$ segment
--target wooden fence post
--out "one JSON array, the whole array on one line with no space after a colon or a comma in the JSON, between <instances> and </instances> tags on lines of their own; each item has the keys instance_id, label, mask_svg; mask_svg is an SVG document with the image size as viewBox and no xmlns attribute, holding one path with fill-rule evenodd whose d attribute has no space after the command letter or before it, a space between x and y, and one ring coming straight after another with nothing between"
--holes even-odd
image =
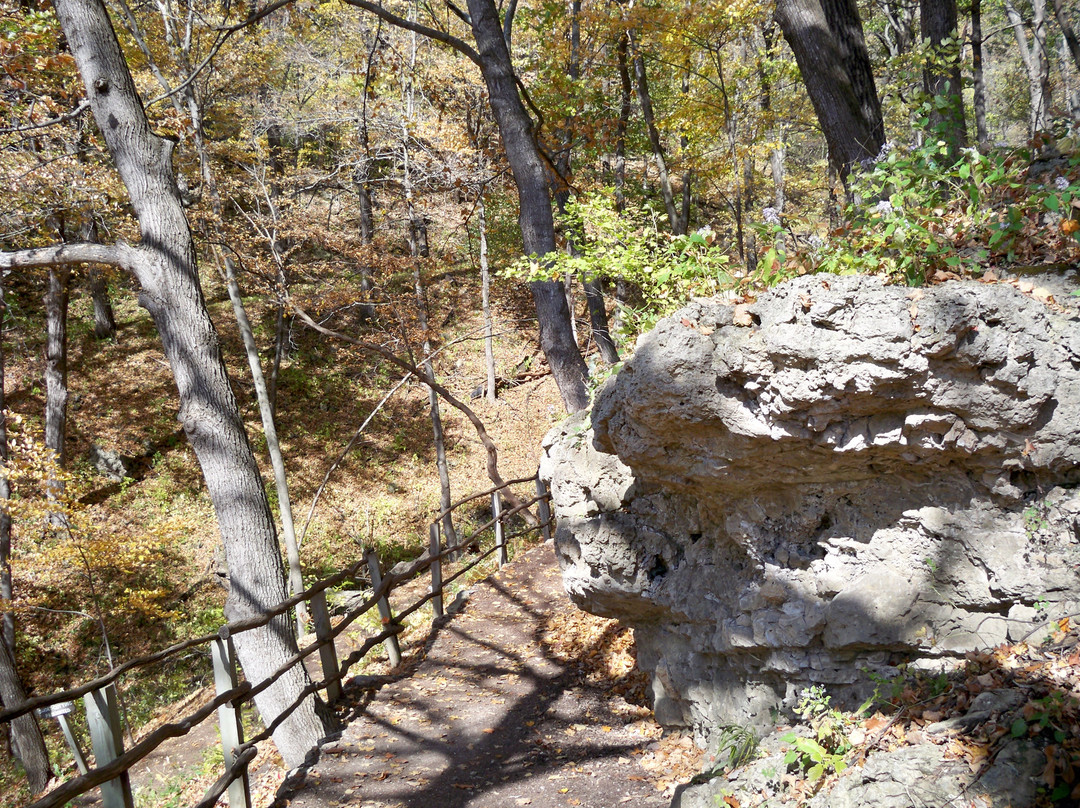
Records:
<instances>
[{"instance_id":1,"label":"wooden fence post","mask_svg":"<svg viewBox=\"0 0 1080 808\"><path fill-rule=\"evenodd\" d=\"M508 557L505 539L505 532L502 517L502 508L500 494L499 490L492 493L492 509L495 533L495 543L497 550L498 567L501 568L508 562Z\"/></svg>"},{"instance_id":2,"label":"wooden fence post","mask_svg":"<svg viewBox=\"0 0 1080 808\"><path fill-rule=\"evenodd\" d=\"M96 767L101 768L114 760L123 753L122 729L115 686L111 684L103 688L89 693L84 696L88 724ZM129 776L129 772L125 771L115 779L102 784L100 788L103 808L134 808Z\"/></svg>"},{"instance_id":3,"label":"wooden fence post","mask_svg":"<svg viewBox=\"0 0 1080 808\"><path fill-rule=\"evenodd\" d=\"M321 590L310 599L311 614L317 639L320 643L319 651L326 688L328 703L333 704L341 697L341 683L339 675L339 668L334 641L331 636L332 627L326 601L325 590Z\"/></svg>"},{"instance_id":4,"label":"wooden fence post","mask_svg":"<svg viewBox=\"0 0 1080 808\"><path fill-rule=\"evenodd\" d=\"M238 686L233 643L224 626L211 647L216 694L220 695ZM242 744L244 736L240 710L229 703L218 706L218 714L224 764L227 770L232 767L236 759L235 749ZM228 791L230 808L251 808L248 768L245 764L241 776L229 784Z\"/></svg>"},{"instance_id":5,"label":"wooden fence post","mask_svg":"<svg viewBox=\"0 0 1080 808\"><path fill-rule=\"evenodd\" d=\"M431 588L433 615L433 622L444 616L442 585L440 525L436 522L430 525L429 555L432 561L431 566Z\"/></svg>"},{"instance_id":6,"label":"wooden fence post","mask_svg":"<svg viewBox=\"0 0 1080 808\"><path fill-rule=\"evenodd\" d=\"M551 513L548 499L549 497L549 492L543 480L537 474L536 481L536 489L538 500L537 504L539 517L541 524L541 528L545 541L551 541L552 537L551 522Z\"/></svg>"},{"instance_id":7,"label":"wooden fence post","mask_svg":"<svg viewBox=\"0 0 1080 808\"><path fill-rule=\"evenodd\" d=\"M377 590L381 585L382 581L380 564L377 553L373 550L367 550L365 555L371 577L373 590ZM392 668L398 667L401 662L401 654L397 634L392 634L383 642ZM389 628L393 623L393 616L387 595L383 595L378 599L377 604L383 626Z\"/></svg>"}]
</instances>

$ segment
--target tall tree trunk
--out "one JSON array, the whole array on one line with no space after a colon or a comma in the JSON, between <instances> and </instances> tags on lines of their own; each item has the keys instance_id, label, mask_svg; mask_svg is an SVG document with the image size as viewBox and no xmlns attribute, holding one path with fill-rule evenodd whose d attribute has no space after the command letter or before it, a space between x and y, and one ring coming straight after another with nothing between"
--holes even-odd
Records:
<instances>
[{"instance_id":1,"label":"tall tree trunk","mask_svg":"<svg viewBox=\"0 0 1080 808\"><path fill-rule=\"evenodd\" d=\"M116 327L115 318L102 272L98 269L90 268L87 275L87 286L91 296L94 315L94 333L96 338L100 340L110 339L115 336Z\"/></svg>"},{"instance_id":2,"label":"tall tree trunk","mask_svg":"<svg viewBox=\"0 0 1080 808\"><path fill-rule=\"evenodd\" d=\"M413 79L417 55L416 32L410 33L410 52L404 84L405 107L402 122L403 183L409 219L409 243L413 264L413 274L419 324L424 337L423 344L424 360L421 366L429 378L434 379L435 375L431 360L432 344L430 337L427 299L422 282L421 259L429 256L429 251L425 218L417 209L414 203L410 159L410 129L414 116ZM433 441L436 453L436 468L440 483L440 505L444 540L453 548L458 542L451 511L452 497L446 454L445 435L437 392L429 386L429 411L433 432ZM414 18L416 5L409 4L410 21Z\"/></svg>"},{"instance_id":3,"label":"tall tree trunk","mask_svg":"<svg viewBox=\"0 0 1080 808\"><path fill-rule=\"evenodd\" d=\"M685 234L685 222L681 221L679 212L676 208L666 162L665 153L657 125L648 83L644 59L631 34L630 41L634 48L633 66L636 82L637 93L659 177L660 188L673 236Z\"/></svg>"},{"instance_id":4,"label":"tall tree trunk","mask_svg":"<svg viewBox=\"0 0 1080 808\"><path fill-rule=\"evenodd\" d=\"M91 266L87 271L87 286L91 297L94 315L94 329L95 337L100 340L110 339L115 336L116 326L115 319L103 273L100 269ZM86 241L93 243L99 243L98 229L96 220L91 219L88 225L83 229L82 236Z\"/></svg>"},{"instance_id":5,"label":"tall tree trunk","mask_svg":"<svg viewBox=\"0 0 1080 808\"><path fill-rule=\"evenodd\" d=\"M973 90L973 105L975 120L977 142L980 149L984 148L989 142L986 120L986 89L983 62L983 40L981 20L981 0L971 0L971 35Z\"/></svg>"},{"instance_id":6,"label":"tall tree trunk","mask_svg":"<svg viewBox=\"0 0 1080 808\"><path fill-rule=\"evenodd\" d=\"M15 648L15 617L12 609L13 591L11 567L11 542L12 520L7 508L10 497L10 482L6 476L0 475L0 519L0 599L3 609L2 626L0 626L0 639L8 648L13 656ZM3 280L3 271L0 269L0 459L6 467L9 460L9 455L6 428L5 356L3 344L3 327L8 315Z\"/></svg>"},{"instance_id":7,"label":"tall tree trunk","mask_svg":"<svg viewBox=\"0 0 1080 808\"><path fill-rule=\"evenodd\" d=\"M877 94L858 10L854 0L777 0L775 16L794 54L828 145L830 163L844 182L854 163L875 157L884 141L884 129L879 98Z\"/></svg>"},{"instance_id":8,"label":"tall tree trunk","mask_svg":"<svg viewBox=\"0 0 1080 808\"><path fill-rule=\"evenodd\" d=\"M540 259L555 251L554 223L548 189L547 171L534 136L532 122L519 96L498 13L492 0L468 0L468 7L478 54L493 113L499 128L504 147L519 194L519 221L525 253L535 255ZM540 342L568 412L575 412L588 407L589 397L585 382L589 373L572 334L571 316L561 284L556 281L530 283L539 322Z\"/></svg>"},{"instance_id":9,"label":"tall tree trunk","mask_svg":"<svg viewBox=\"0 0 1080 808\"><path fill-rule=\"evenodd\" d=\"M1004 5L1028 79L1029 95L1029 120L1028 133L1030 138L1048 126L1050 121L1051 91L1049 80L1049 63L1046 52L1047 26L1045 0L1031 0L1032 18L1030 25L1032 37L1030 43L1025 28L1025 21L1011 0L1004 0Z\"/></svg>"},{"instance_id":10,"label":"tall tree trunk","mask_svg":"<svg viewBox=\"0 0 1080 808\"><path fill-rule=\"evenodd\" d=\"M365 293L371 292L374 286L373 275L373 259L374 221L371 188L373 157L371 151L368 123L368 101L374 95L373 83L375 62L382 25L381 19L376 26L367 56L360 114L358 122L359 152L353 171L353 182L358 196L360 236L363 253L360 267L361 281L361 290Z\"/></svg>"},{"instance_id":11,"label":"tall tree trunk","mask_svg":"<svg viewBox=\"0 0 1080 808\"><path fill-rule=\"evenodd\" d=\"M15 754L24 767L32 793L37 794L45 790L52 776L52 771L42 733L35 716L32 712L13 720L10 727L12 744ZM5 708L15 708L27 700L26 692L17 674L13 655L5 643L0 643L0 703Z\"/></svg>"},{"instance_id":12,"label":"tall tree trunk","mask_svg":"<svg viewBox=\"0 0 1080 808\"><path fill-rule=\"evenodd\" d=\"M497 392L496 369L493 348L493 322L490 299L490 276L488 256L486 210L484 200L484 191L481 187L478 202L479 256L482 285L482 309L484 321L484 337L486 380L486 395L489 402L495 404Z\"/></svg>"},{"instance_id":13,"label":"tall tree trunk","mask_svg":"<svg viewBox=\"0 0 1080 808\"><path fill-rule=\"evenodd\" d=\"M12 521L7 509L7 502L10 498L10 483L6 477L0 475L0 569L0 597L3 613L0 629L0 702L5 707L14 707L26 700L26 693L17 674L15 663L15 620L12 608L13 592L11 570L11 537ZM13 721L9 727L13 750L27 773L31 790L35 795L46 788L52 772L43 737L35 716L31 713ZM2 270L0 270L0 459L6 465L9 459L5 412L5 358L2 336L2 328L6 315Z\"/></svg>"},{"instance_id":14,"label":"tall tree trunk","mask_svg":"<svg viewBox=\"0 0 1080 808\"><path fill-rule=\"evenodd\" d=\"M1063 0L1052 0L1055 16L1063 35L1076 70L1080 72L1080 43L1065 6Z\"/></svg>"},{"instance_id":15,"label":"tall tree trunk","mask_svg":"<svg viewBox=\"0 0 1080 808\"><path fill-rule=\"evenodd\" d=\"M274 477L288 568L289 595L297 595L305 589L284 460L277 434L273 411L254 336L243 302L232 259L226 256L223 261L229 296L245 350L255 390ZM308 612L306 603L302 602L296 606L297 636L304 636L308 627Z\"/></svg>"},{"instance_id":16,"label":"tall tree trunk","mask_svg":"<svg viewBox=\"0 0 1080 808\"><path fill-rule=\"evenodd\" d=\"M603 360L610 365L618 361L617 349L611 339L607 313L603 295L601 277L584 277L580 278L584 289L592 336ZM570 193L562 181L572 175L572 155L575 131L575 121L573 115L566 115L562 130L562 146L558 161L558 168L561 175L554 196L560 214L564 216ZM571 29L571 44L568 74L575 87L580 77L580 22L581 0L570 0L569 8ZM570 229L566 234L567 246L572 255L580 255L579 236ZM573 315L573 307L571 291L572 277L566 276L568 305Z\"/></svg>"},{"instance_id":17,"label":"tall tree trunk","mask_svg":"<svg viewBox=\"0 0 1080 808\"><path fill-rule=\"evenodd\" d=\"M63 468L66 463L66 425L68 394L67 379L67 320L70 271L66 266L48 269L48 286L44 301L46 324L45 369L45 387L44 440L46 448L52 451L58 467ZM50 500L58 500L64 494L65 484L61 479L49 479L46 484L47 493ZM66 514L59 511L50 515L49 523L57 527L62 527L67 524Z\"/></svg>"},{"instance_id":18,"label":"tall tree trunk","mask_svg":"<svg viewBox=\"0 0 1080 808\"><path fill-rule=\"evenodd\" d=\"M621 33L616 47L618 71L620 82L620 103L615 142L615 212L621 214L625 208L626 136L631 109L633 90L629 70L628 56L629 36L625 31Z\"/></svg>"},{"instance_id":19,"label":"tall tree trunk","mask_svg":"<svg viewBox=\"0 0 1080 808\"><path fill-rule=\"evenodd\" d=\"M1072 83L1078 78L1074 66L1070 63L1067 43L1063 37L1058 44L1058 51L1063 95L1066 101L1066 108L1069 116L1074 120L1080 120L1080 90Z\"/></svg>"},{"instance_id":20,"label":"tall tree trunk","mask_svg":"<svg viewBox=\"0 0 1080 808\"><path fill-rule=\"evenodd\" d=\"M930 130L946 142L950 161L954 162L959 159L960 149L967 145L967 139L959 54L960 46L956 0L920 0L922 38L930 43L931 59L923 68L923 82L924 90L931 101ZM947 105L940 106L932 100L939 97L947 100ZM951 44L944 46L945 40L951 40Z\"/></svg>"},{"instance_id":21,"label":"tall tree trunk","mask_svg":"<svg viewBox=\"0 0 1080 808\"><path fill-rule=\"evenodd\" d=\"M231 577L226 613L230 620L259 615L286 598L284 569L267 500L219 348L217 334L207 312L198 276L195 249L171 166L172 144L152 132L101 0L55 0L56 11L87 90L93 114L129 195L142 233L139 246L114 245L115 262L132 271L141 286L140 301L153 318L176 381L180 399L180 420L202 469L218 519ZM298 650L286 616L263 628L234 636L237 652L248 680L261 681ZM307 697L273 734L287 767L296 767L326 732L313 697ZM295 666L255 700L265 723L273 721L310 681L302 666Z\"/></svg>"}]
</instances>

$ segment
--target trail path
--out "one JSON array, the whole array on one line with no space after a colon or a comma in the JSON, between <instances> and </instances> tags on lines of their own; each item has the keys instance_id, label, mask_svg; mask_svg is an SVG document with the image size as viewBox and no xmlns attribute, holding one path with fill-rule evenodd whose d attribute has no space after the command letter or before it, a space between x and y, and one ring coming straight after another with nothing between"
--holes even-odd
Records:
<instances>
[{"instance_id":1,"label":"trail path","mask_svg":"<svg viewBox=\"0 0 1080 808\"><path fill-rule=\"evenodd\" d=\"M613 808L624 805L640 808L665 808L669 803L640 762L658 735L656 725L597 676L588 676L589 662L601 654L589 638L559 636L575 632L577 610L565 595L550 544L531 551L476 587L463 612L442 628L417 671L374 692L355 693L348 725L341 738L323 747L318 763L282 788L275 806L298 808L353 806L365 808ZM577 658L566 659L565 647L580 638Z\"/></svg>"}]
</instances>

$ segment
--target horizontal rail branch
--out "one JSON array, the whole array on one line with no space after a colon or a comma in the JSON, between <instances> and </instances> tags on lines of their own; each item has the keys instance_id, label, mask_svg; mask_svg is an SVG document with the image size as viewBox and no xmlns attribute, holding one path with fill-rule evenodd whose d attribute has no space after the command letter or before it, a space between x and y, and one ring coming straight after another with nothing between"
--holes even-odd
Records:
<instances>
[{"instance_id":1,"label":"horizontal rail branch","mask_svg":"<svg viewBox=\"0 0 1080 808\"><path fill-rule=\"evenodd\" d=\"M234 762L226 771L205 793L203 797L193 808L213 808L220 798L234 781L242 777L249 763L257 756L258 750L253 747L237 753Z\"/></svg>"},{"instance_id":2,"label":"horizontal rail branch","mask_svg":"<svg viewBox=\"0 0 1080 808\"><path fill-rule=\"evenodd\" d=\"M55 808L99 785L115 778L147 756L168 739L185 735L224 704L245 698L254 688L246 682L237 687L225 692L180 721L161 726L107 765L92 769L85 774L64 783L40 799L30 804L25 808Z\"/></svg>"},{"instance_id":3,"label":"horizontal rail branch","mask_svg":"<svg viewBox=\"0 0 1080 808\"><path fill-rule=\"evenodd\" d=\"M508 540L533 532L541 526L527 509L542 498L538 495L525 502L514 495L511 508L490 521L463 540L433 556L422 556L400 572L388 571L382 581L358 607L351 609L330 633L300 649L266 678L254 685L246 682L219 695L186 717L159 727L111 762L64 783L26 808L55 808L127 771L169 739L183 736L224 704L240 707L271 686L287 672L312 654L331 643L354 622L400 585L417 577L430 568L432 564L476 541L476 535L523 511L531 526L512 535ZM64 692L30 699L18 706L0 711L0 723L12 720L40 707L74 699L113 683L124 673L156 663L189 649L263 626L300 603L346 580L355 578L366 562L362 559L280 603L258 616L228 623L217 633L185 640L160 651L120 664L102 676ZM196 808L209 808L243 772L246 766L257 753L257 744L270 738L275 730L309 697L332 681L341 682L347 675L349 668L368 654L373 647L405 629L400 621L415 613L437 595L429 590L397 615L394 621L368 639L341 664L336 676L312 683L258 735L236 748L234 764L208 790ZM498 549L493 546L443 581L440 591L481 563ZM509 485L527 482L536 476L512 481L462 500L453 507L505 490Z\"/></svg>"},{"instance_id":4,"label":"horizontal rail branch","mask_svg":"<svg viewBox=\"0 0 1080 808\"><path fill-rule=\"evenodd\" d=\"M155 653L129 661L115 667L99 678L59 693L34 697L15 707L0 710L0 723L13 720L38 708L76 699L92 691L113 683L123 674L135 668L148 666L195 646L208 644L224 636L231 636L265 626L275 618L289 611L299 602L309 600L314 595L353 577L366 565L361 560L329 577L315 583L308 589L278 604L257 617L247 618L226 624L219 632L187 640Z\"/></svg>"},{"instance_id":5,"label":"horizontal rail branch","mask_svg":"<svg viewBox=\"0 0 1080 808\"><path fill-rule=\"evenodd\" d=\"M489 496L494 493L503 491L513 485L518 485L533 481L537 478L535 474L528 477L515 479L507 481L501 485L497 485L485 491L478 492L453 503L447 508L440 512L432 521L438 521L448 514L454 511L460 507L474 500ZM527 507L535 502L537 498L523 504Z\"/></svg>"}]
</instances>

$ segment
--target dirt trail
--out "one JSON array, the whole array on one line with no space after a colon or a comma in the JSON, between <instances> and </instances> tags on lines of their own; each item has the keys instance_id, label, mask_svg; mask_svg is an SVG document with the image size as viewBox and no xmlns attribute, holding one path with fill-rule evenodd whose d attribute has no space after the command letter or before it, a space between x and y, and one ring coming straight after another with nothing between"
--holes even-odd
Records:
<instances>
[{"instance_id":1,"label":"dirt trail","mask_svg":"<svg viewBox=\"0 0 1080 808\"><path fill-rule=\"evenodd\" d=\"M582 663L552 649L551 626L574 626L567 613L576 610L565 595L550 544L534 549L476 587L463 612L442 629L416 672L375 692L354 691L349 724L340 739L323 747L318 763L282 787L275 806L295 808L358 806L365 808L566 808L662 807L670 804L638 762L658 735L656 725L604 683L591 682Z\"/></svg>"}]
</instances>

